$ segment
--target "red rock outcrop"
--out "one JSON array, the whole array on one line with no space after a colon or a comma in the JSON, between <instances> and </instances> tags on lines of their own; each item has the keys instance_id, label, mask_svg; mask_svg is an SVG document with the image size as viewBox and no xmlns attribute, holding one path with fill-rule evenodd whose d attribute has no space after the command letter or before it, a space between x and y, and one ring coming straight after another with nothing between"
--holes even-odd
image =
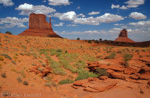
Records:
<instances>
[{"instance_id":1,"label":"red rock outcrop","mask_svg":"<svg viewBox=\"0 0 150 98\"><path fill-rule=\"evenodd\" d=\"M51 21L51 17L49 20L49 24L46 20L46 16L42 14L38 14L32 13L31 15L30 13L29 22L29 29L26 30L20 34L18 35L27 36L33 36L48 37L55 37L62 38L58 35L53 31Z\"/></svg>"},{"instance_id":2,"label":"red rock outcrop","mask_svg":"<svg viewBox=\"0 0 150 98\"><path fill-rule=\"evenodd\" d=\"M134 41L129 38L128 37L128 33L126 29L123 29L120 33L118 38L116 39L115 40L115 41L120 42L126 42L133 43Z\"/></svg>"}]
</instances>

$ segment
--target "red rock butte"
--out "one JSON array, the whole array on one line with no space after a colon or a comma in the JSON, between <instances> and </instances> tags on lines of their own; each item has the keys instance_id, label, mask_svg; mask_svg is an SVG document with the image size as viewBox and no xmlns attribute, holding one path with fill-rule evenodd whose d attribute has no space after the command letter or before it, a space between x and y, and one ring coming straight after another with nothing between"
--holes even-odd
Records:
<instances>
[{"instance_id":1,"label":"red rock butte","mask_svg":"<svg viewBox=\"0 0 150 98\"><path fill-rule=\"evenodd\" d=\"M29 29L28 29L18 35L25 36L33 36L48 37L53 37L62 38L62 37L58 35L53 31L51 21L51 16L49 19L49 24L46 20L46 16L42 14L38 14L32 13L31 15L30 13L29 20Z\"/></svg>"},{"instance_id":2,"label":"red rock butte","mask_svg":"<svg viewBox=\"0 0 150 98\"><path fill-rule=\"evenodd\" d=\"M116 39L115 40L115 41L120 42L127 42L134 43L134 41L129 38L128 37L128 33L126 29L123 29L120 33L118 38Z\"/></svg>"}]
</instances>

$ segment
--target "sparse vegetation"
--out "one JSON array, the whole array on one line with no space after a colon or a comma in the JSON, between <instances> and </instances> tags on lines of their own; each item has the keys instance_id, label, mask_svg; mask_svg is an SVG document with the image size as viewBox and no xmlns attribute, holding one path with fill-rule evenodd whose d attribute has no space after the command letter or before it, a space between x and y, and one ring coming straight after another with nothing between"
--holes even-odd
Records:
<instances>
[{"instance_id":1,"label":"sparse vegetation","mask_svg":"<svg viewBox=\"0 0 150 98\"><path fill-rule=\"evenodd\" d=\"M109 59L115 59L116 55L115 51L114 53L113 51L111 54L106 57Z\"/></svg>"},{"instance_id":2,"label":"sparse vegetation","mask_svg":"<svg viewBox=\"0 0 150 98\"><path fill-rule=\"evenodd\" d=\"M106 70L107 69L103 69L97 68L99 69L96 69L94 73L98 75L99 77L102 76L108 76L108 74Z\"/></svg>"},{"instance_id":3,"label":"sparse vegetation","mask_svg":"<svg viewBox=\"0 0 150 98\"><path fill-rule=\"evenodd\" d=\"M129 52L123 54L123 56L124 66L128 66L129 65L128 61L130 61L132 59L133 55L128 53Z\"/></svg>"},{"instance_id":4,"label":"sparse vegetation","mask_svg":"<svg viewBox=\"0 0 150 98\"><path fill-rule=\"evenodd\" d=\"M3 61L4 60L2 56L0 56L0 61Z\"/></svg>"},{"instance_id":5,"label":"sparse vegetation","mask_svg":"<svg viewBox=\"0 0 150 98\"><path fill-rule=\"evenodd\" d=\"M59 84L66 84L73 83L75 81L68 79L63 80L59 81Z\"/></svg>"},{"instance_id":6,"label":"sparse vegetation","mask_svg":"<svg viewBox=\"0 0 150 98\"><path fill-rule=\"evenodd\" d=\"M9 31L6 31L5 34L9 34L11 35L13 34Z\"/></svg>"},{"instance_id":7,"label":"sparse vegetation","mask_svg":"<svg viewBox=\"0 0 150 98\"><path fill-rule=\"evenodd\" d=\"M22 81L21 77L17 77L17 80L20 84Z\"/></svg>"},{"instance_id":8,"label":"sparse vegetation","mask_svg":"<svg viewBox=\"0 0 150 98\"><path fill-rule=\"evenodd\" d=\"M0 54L1 56L5 56L3 57L10 59L8 60L12 60L12 59L9 55L5 54Z\"/></svg>"},{"instance_id":9,"label":"sparse vegetation","mask_svg":"<svg viewBox=\"0 0 150 98\"><path fill-rule=\"evenodd\" d=\"M83 73L79 73L78 77L74 80L76 81L78 80L87 79L89 77L98 77L98 75L90 72L85 72Z\"/></svg>"},{"instance_id":10,"label":"sparse vegetation","mask_svg":"<svg viewBox=\"0 0 150 98\"><path fill-rule=\"evenodd\" d=\"M1 73L1 77L6 78L6 73Z\"/></svg>"},{"instance_id":11,"label":"sparse vegetation","mask_svg":"<svg viewBox=\"0 0 150 98\"><path fill-rule=\"evenodd\" d=\"M29 84L27 83L29 82L25 81L24 80L23 85L27 85L26 86Z\"/></svg>"},{"instance_id":12,"label":"sparse vegetation","mask_svg":"<svg viewBox=\"0 0 150 98\"><path fill-rule=\"evenodd\" d=\"M54 68L53 70L54 74L59 75L66 75L67 73L61 68Z\"/></svg>"}]
</instances>

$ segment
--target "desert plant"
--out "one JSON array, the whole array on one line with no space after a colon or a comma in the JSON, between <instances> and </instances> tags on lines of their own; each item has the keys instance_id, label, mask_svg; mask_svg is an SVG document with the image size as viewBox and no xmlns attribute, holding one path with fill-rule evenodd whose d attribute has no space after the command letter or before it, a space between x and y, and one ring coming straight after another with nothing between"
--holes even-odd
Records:
<instances>
[{"instance_id":1,"label":"desert plant","mask_svg":"<svg viewBox=\"0 0 150 98\"><path fill-rule=\"evenodd\" d=\"M5 34L11 34L11 35L13 34L9 31L6 31Z\"/></svg>"},{"instance_id":2,"label":"desert plant","mask_svg":"<svg viewBox=\"0 0 150 98\"><path fill-rule=\"evenodd\" d=\"M128 66L129 65L128 62L129 61L132 59L133 55L128 53L124 53L123 57L124 65L124 66Z\"/></svg>"},{"instance_id":3,"label":"desert plant","mask_svg":"<svg viewBox=\"0 0 150 98\"><path fill-rule=\"evenodd\" d=\"M109 55L108 56L109 59L114 59L116 57L116 53L114 52L113 52Z\"/></svg>"},{"instance_id":4,"label":"desert plant","mask_svg":"<svg viewBox=\"0 0 150 98\"><path fill-rule=\"evenodd\" d=\"M98 75L90 72L83 72L85 73L80 73L76 79L75 80L75 81L79 80L86 79L89 77L98 77Z\"/></svg>"},{"instance_id":5,"label":"desert plant","mask_svg":"<svg viewBox=\"0 0 150 98\"><path fill-rule=\"evenodd\" d=\"M80 40L80 38L77 38L77 40Z\"/></svg>"},{"instance_id":6,"label":"desert plant","mask_svg":"<svg viewBox=\"0 0 150 98\"><path fill-rule=\"evenodd\" d=\"M102 69L98 68L99 69L96 69L94 73L98 75L99 77L102 76L108 76L107 70L106 69Z\"/></svg>"},{"instance_id":7,"label":"desert plant","mask_svg":"<svg viewBox=\"0 0 150 98\"><path fill-rule=\"evenodd\" d=\"M0 56L0 61L3 61L4 60L2 56Z\"/></svg>"},{"instance_id":8,"label":"desert plant","mask_svg":"<svg viewBox=\"0 0 150 98\"><path fill-rule=\"evenodd\" d=\"M15 61L11 61L12 64L16 65L16 62Z\"/></svg>"},{"instance_id":9,"label":"desert plant","mask_svg":"<svg viewBox=\"0 0 150 98\"><path fill-rule=\"evenodd\" d=\"M1 73L1 77L6 78L6 73Z\"/></svg>"},{"instance_id":10,"label":"desert plant","mask_svg":"<svg viewBox=\"0 0 150 98\"><path fill-rule=\"evenodd\" d=\"M0 69L2 69L2 65L0 63Z\"/></svg>"},{"instance_id":11,"label":"desert plant","mask_svg":"<svg viewBox=\"0 0 150 98\"><path fill-rule=\"evenodd\" d=\"M5 56L3 57L10 59L8 60L12 60L12 59L9 55L5 54L0 54L1 56Z\"/></svg>"},{"instance_id":12,"label":"desert plant","mask_svg":"<svg viewBox=\"0 0 150 98\"><path fill-rule=\"evenodd\" d=\"M11 71L16 72L16 69L12 68Z\"/></svg>"},{"instance_id":13,"label":"desert plant","mask_svg":"<svg viewBox=\"0 0 150 98\"><path fill-rule=\"evenodd\" d=\"M17 80L20 84L22 81L21 77L17 77Z\"/></svg>"},{"instance_id":14,"label":"desert plant","mask_svg":"<svg viewBox=\"0 0 150 98\"><path fill-rule=\"evenodd\" d=\"M29 82L25 81L24 80L23 85L28 85L28 83Z\"/></svg>"},{"instance_id":15,"label":"desert plant","mask_svg":"<svg viewBox=\"0 0 150 98\"><path fill-rule=\"evenodd\" d=\"M8 97L9 96L10 98L11 95L9 91L6 91L2 93L1 96L3 97L7 96Z\"/></svg>"},{"instance_id":16,"label":"desert plant","mask_svg":"<svg viewBox=\"0 0 150 98\"><path fill-rule=\"evenodd\" d=\"M66 75L67 74L63 69L59 68L54 68L53 70L54 74L61 75Z\"/></svg>"},{"instance_id":17,"label":"desert plant","mask_svg":"<svg viewBox=\"0 0 150 98\"><path fill-rule=\"evenodd\" d=\"M88 40L88 43L92 43L92 41L90 40Z\"/></svg>"},{"instance_id":18,"label":"desert plant","mask_svg":"<svg viewBox=\"0 0 150 98\"><path fill-rule=\"evenodd\" d=\"M59 84L66 84L73 83L75 81L68 79L63 80L59 81Z\"/></svg>"}]
</instances>

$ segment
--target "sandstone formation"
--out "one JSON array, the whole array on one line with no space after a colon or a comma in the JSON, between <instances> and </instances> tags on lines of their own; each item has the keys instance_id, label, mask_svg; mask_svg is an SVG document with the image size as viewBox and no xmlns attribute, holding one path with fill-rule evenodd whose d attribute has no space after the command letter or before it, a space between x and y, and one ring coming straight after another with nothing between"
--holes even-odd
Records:
<instances>
[{"instance_id":1,"label":"sandstone formation","mask_svg":"<svg viewBox=\"0 0 150 98\"><path fill-rule=\"evenodd\" d=\"M120 33L118 38L116 39L115 40L115 41L120 42L128 42L133 43L134 41L129 38L128 37L128 33L126 29L123 29Z\"/></svg>"},{"instance_id":2,"label":"sandstone formation","mask_svg":"<svg viewBox=\"0 0 150 98\"><path fill-rule=\"evenodd\" d=\"M29 29L26 30L20 34L18 35L27 36L33 36L48 37L53 37L62 38L54 32L52 28L51 19L50 17L49 20L49 24L46 20L46 16L42 14L38 14L32 13L31 15L30 13L29 22Z\"/></svg>"}]
</instances>

